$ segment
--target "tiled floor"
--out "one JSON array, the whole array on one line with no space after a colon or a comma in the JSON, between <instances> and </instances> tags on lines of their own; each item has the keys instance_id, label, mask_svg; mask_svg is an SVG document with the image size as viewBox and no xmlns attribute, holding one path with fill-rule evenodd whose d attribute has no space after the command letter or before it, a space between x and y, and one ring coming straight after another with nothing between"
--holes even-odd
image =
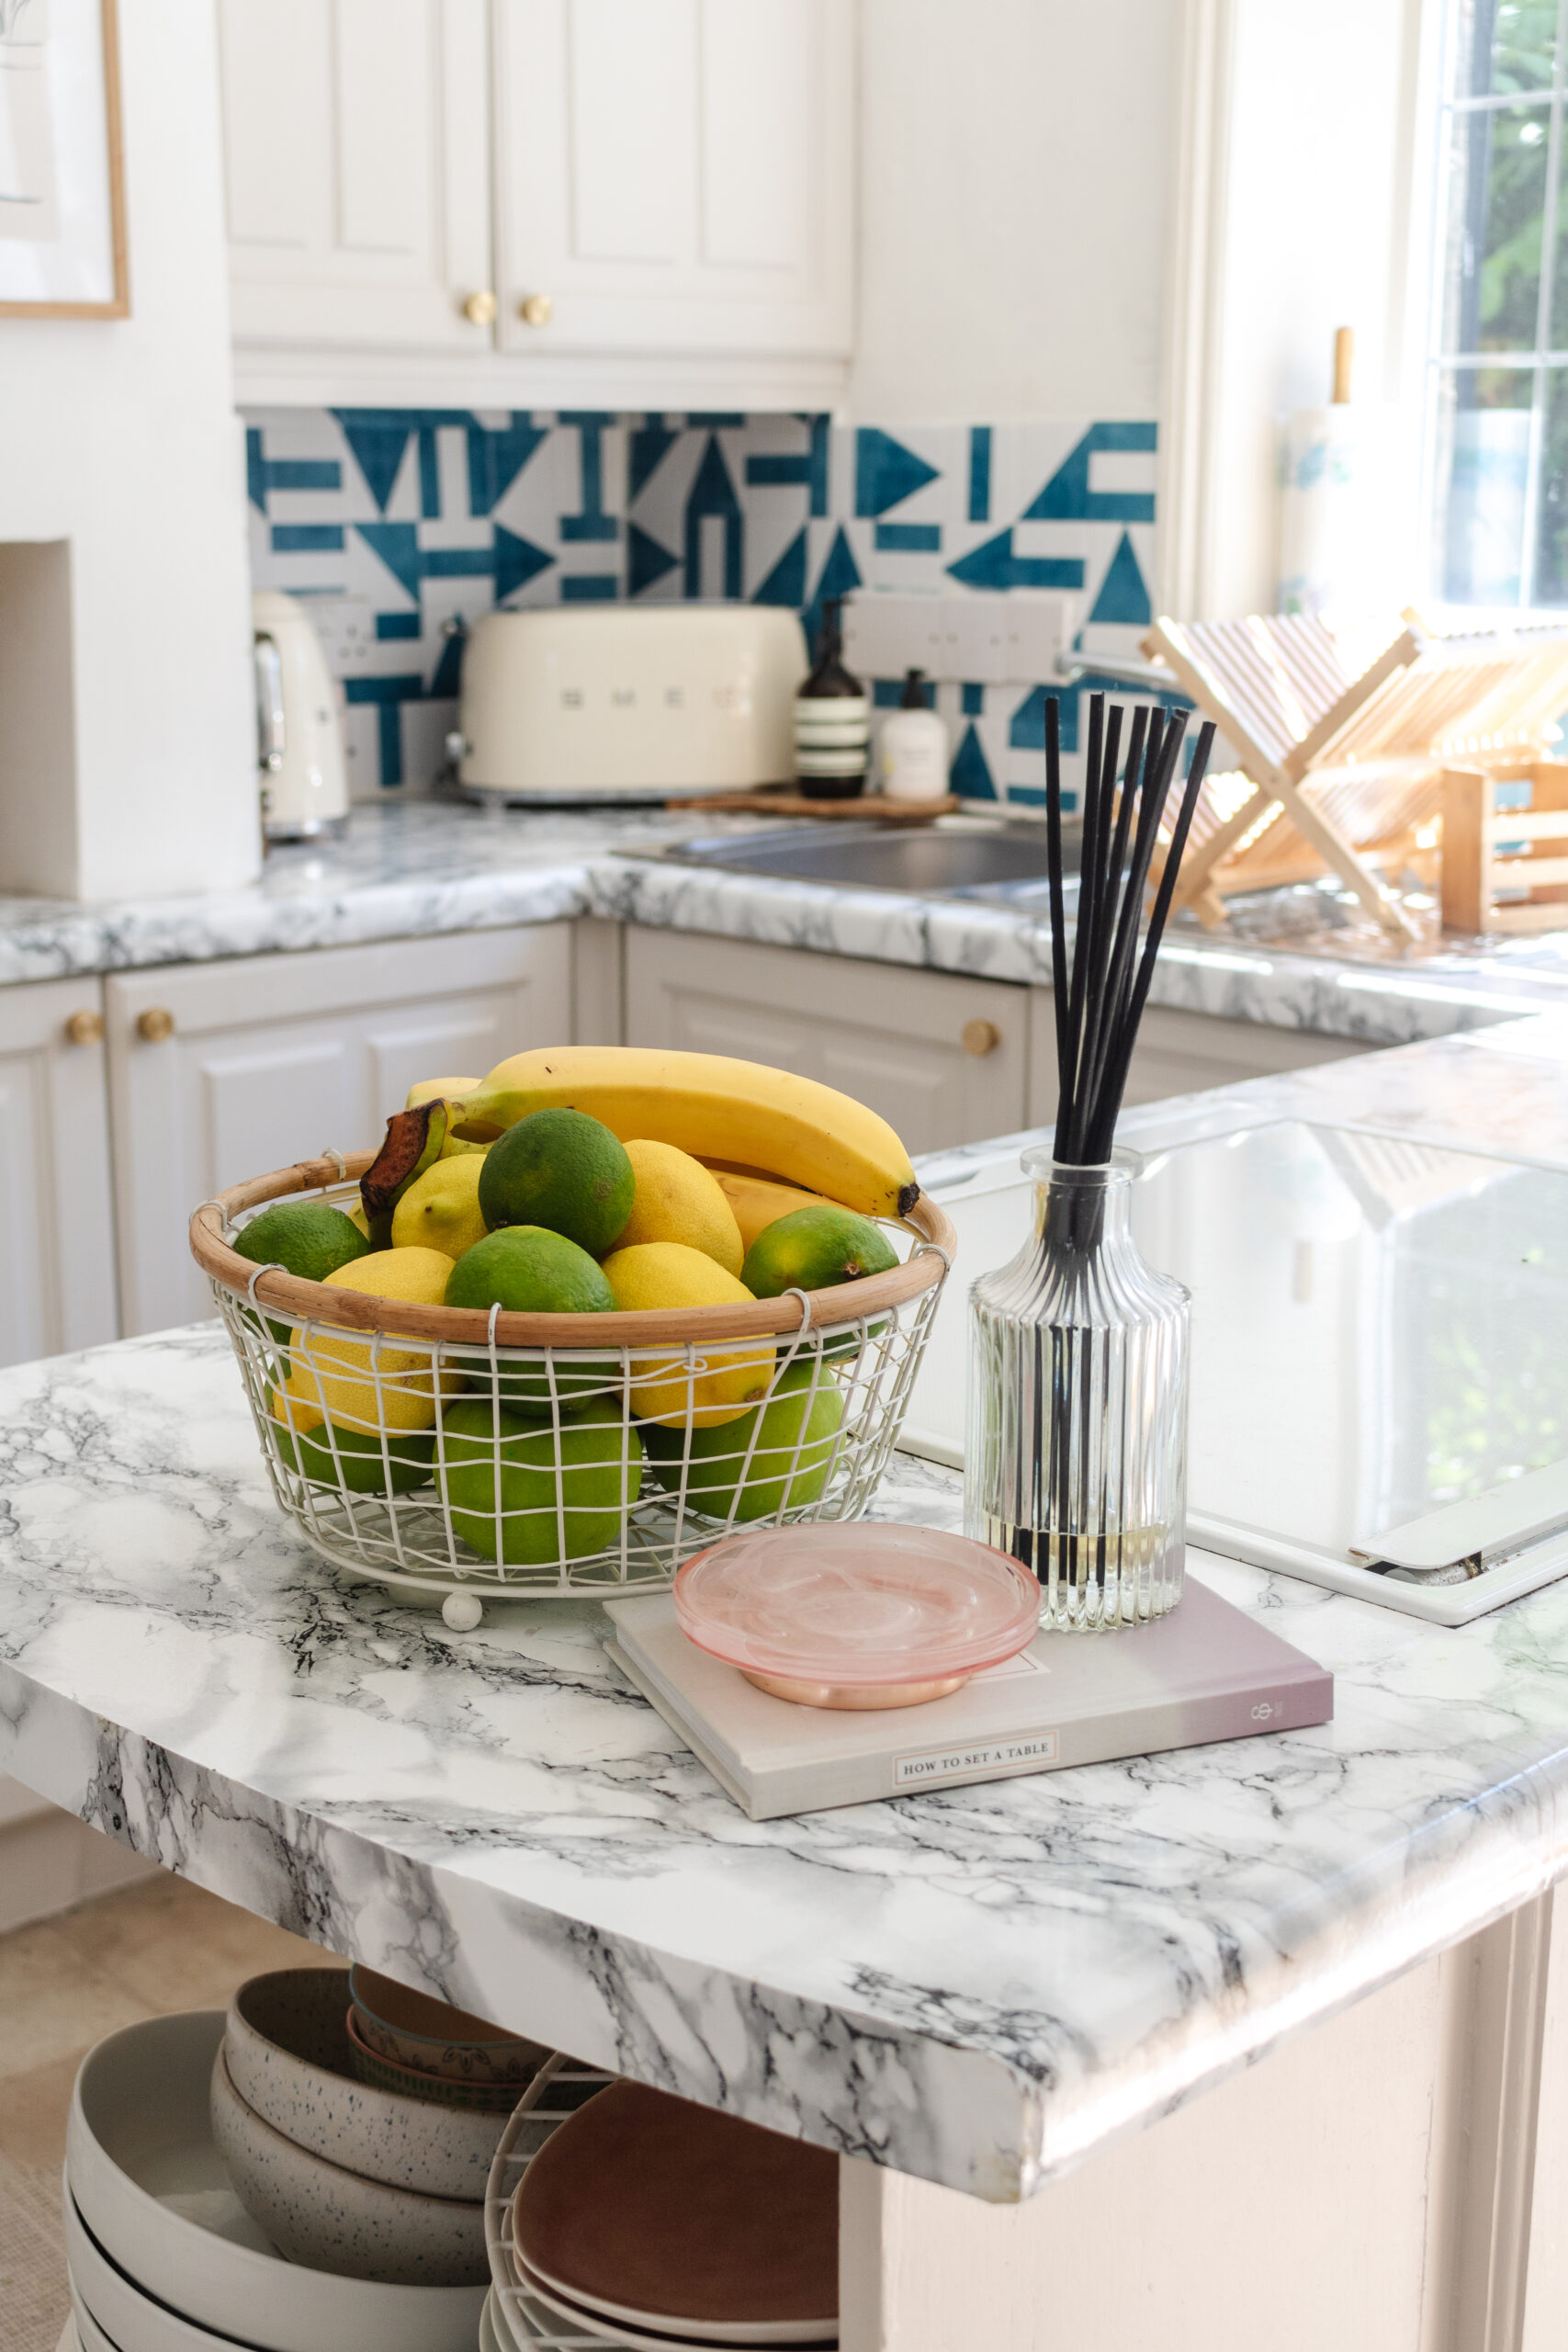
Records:
<instances>
[{"instance_id":1,"label":"tiled floor","mask_svg":"<svg viewBox=\"0 0 1568 2352\"><path fill-rule=\"evenodd\" d=\"M331 1956L182 1881L162 1874L0 1938L0 2344L4 2352L54 2352L68 2308L59 2211L67 2112L74 2074L85 2051L105 2035L139 2019L180 2009L224 2007L235 1984L267 1968L324 1964Z\"/></svg>"}]
</instances>

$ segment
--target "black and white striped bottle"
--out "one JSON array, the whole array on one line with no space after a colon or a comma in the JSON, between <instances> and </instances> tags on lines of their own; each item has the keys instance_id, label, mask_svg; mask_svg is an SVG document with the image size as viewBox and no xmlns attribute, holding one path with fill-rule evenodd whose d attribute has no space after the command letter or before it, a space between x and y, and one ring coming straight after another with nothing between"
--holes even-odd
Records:
<instances>
[{"instance_id":1,"label":"black and white striped bottle","mask_svg":"<svg viewBox=\"0 0 1568 2352\"><path fill-rule=\"evenodd\" d=\"M871 699L863 684L850 673L842 662L841 601L834 598L826 603L813 669L798 691L794 708L796 779L803 797L818 799L845 799L858 797L863 790L868 760Z\"/></svg>"}]
</instances>

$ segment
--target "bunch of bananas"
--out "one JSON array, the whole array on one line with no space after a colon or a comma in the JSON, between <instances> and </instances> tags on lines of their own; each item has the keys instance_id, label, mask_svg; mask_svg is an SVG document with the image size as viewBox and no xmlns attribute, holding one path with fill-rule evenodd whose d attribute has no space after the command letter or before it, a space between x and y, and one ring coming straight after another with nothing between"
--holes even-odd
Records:
<instances>
[{"instance_id":1,"label":"bunch of bananas","mask_svg":"<svg viewBox=\"0 0 1568 2352\"><path fill-rule=\"evenodd\" d=\"M627 1047L535 1048L501 1061L479 1085L449 1100L427 1099L448 1080L412 1089L410 1107L389 1122L388 1142L361 1186L368 1216L389 1212L404 1186L436 1159L448 1138L485 1143L540 1109L570 1107L593 1116L622 1140L647 1138L673 1146L697 1159L775 1177L872 1217L906 1217L919 1191L908 1153L889 1124L853 1099L808 1078L739 1059L682 1051Z\"/></svg>"}]
</instances>

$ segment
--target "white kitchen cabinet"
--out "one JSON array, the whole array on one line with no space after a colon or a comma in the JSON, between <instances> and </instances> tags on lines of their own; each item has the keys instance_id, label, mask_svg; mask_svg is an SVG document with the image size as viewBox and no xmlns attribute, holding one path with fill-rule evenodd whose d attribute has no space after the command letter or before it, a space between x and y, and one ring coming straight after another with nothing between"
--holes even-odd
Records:
<instances>
[{"instance_id":1,"label":"white kitchen cabinet","mask_svg":"<svg viewBox=\"0 0 1568 2352\"><path fill-rule=\"evenodd\" d=\"M1031 990L983 980L752 944L630 926L626 941L626 1043L735 1056L797 1071L852 1095L888 1120L912 1153L1008 1133L1023 1125Z\"/></svg>"},{"instance_id":2,"label":"white kitchen cabinet","mask_svg":"<svg viewBox=\"0 0 1568 2352\"><path fill-rule=\"evenodd\" d=\"M1372 1049L1358 1041L1152 1005L1144 1012L1123 1101L1126 1107L1349 1057ZM1043 1125L1054 1123L1056 1107L1056 1057L1052 991L1038 990L1032 1026L1028 1099L1028 1125Z\"/></svg>"},{"instance_id":3,"label":"white kitchen cabinet","mask_svg":"<svg viewBox=\"0 0 1568 2352\"><path fill-rule=\"evenodd\" d=\"M852 130L854 10L846 0L495 0L495 156L502 346L521 349L848 354L854 241ZM519 306L543 295L549 317L531 325Z\"/></svg>"},{"instance_id":4,"label":"white kitchen cabinet","mask_svg":"<svg viewBox=\"0 0 1568 2352\"><path fill-rule=\"evenodd\" d=\"M491 312L471 322L463 304L491 290L488 0L220 0L220 71L233 329L239 344L361 346L482 356L491 347Z\"/></svg>"},{"instance_id":5,"label":"white kitchen cabinet","mask_svg":"<svg viewBox=\"0 0 1568 2352\"><path fill-rule=\"evenodd\" d=\"M242 399L257 402L722 407L822 405L842 395L852 347L855 219L853 74L856 10L850 0L219 0L227 205L237 376Z\"/></svg>"},{"instance_id":6,"label":"white kitchen cabinet","mask_svg":"<svg viewBox=\"0 0 1568 2352\"><path fill-rule=\"evenodd\" d=\"M482 1074L509 1053L570 1035L570 943L564 924L173 967L111 978L106 988L123 1328L130 1335L196 1318L210 1311L209 1292L188 1253L186 1232L192 1209L221 1189L330 1148L367 1149L415 1080L434 1076Z\"/></svg>"},{"instance_id":7,"label":"white kitchen cabinet","mask_svg":"<svg viewBox=\"0 0 1568 2352\"><path fill-rule=\"evenodd\" d=\"M92 978L0 988L0 1365L24 1362L107 1341L118 1336L111 1171L99 980Z\"/></svg>"}]
</instances>

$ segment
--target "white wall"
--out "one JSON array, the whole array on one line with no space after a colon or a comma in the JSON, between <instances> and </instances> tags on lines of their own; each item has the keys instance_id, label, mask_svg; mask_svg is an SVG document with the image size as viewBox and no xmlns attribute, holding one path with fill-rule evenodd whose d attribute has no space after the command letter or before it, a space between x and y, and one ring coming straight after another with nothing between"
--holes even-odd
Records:
<instances>
[{"instance_id":1,"label":"white wall","mask_svg":"<svg viewBox=\"0 0 1568 2352\"><path fill-rule=\"evenodd\" d=\"M38 711L9 730L0 711L0 887L87 897L227 887L253 876L259 864L241 434L232 405L213 10L187 0L132 0L119 8L132 315L128 322L0 320L0 542L70 541L72 710L60 714L66 752L73 733L74 793L62 811L58 774L22 750ZM28 566L13 563L0 578L26 581Z\"/></svg>"},{"instance_id":2,"label":"white wall","mask_svg":"<svg viewBox=\"0 0 1568 2352\"><path fill-rule=\"evenodd\" d=\"M49 1917L154 1871L159 1867L7 1777L0 1775L0 1936L38 1918Z\"/></svg>"},{"instance_id":3,"label":"white wall","mask_svg":"<svg viewBox=\"0 0 1568 2352\"><path fill-rule=\"evenodd\" d=\"M1038 417L1140 419L1156 415L1160 382L1166 202L1173 113L1169 85L1176 0L863 0L860 334L849 402L854 415L881 422L981 422Z\"/></svg>"}]
</instances>

